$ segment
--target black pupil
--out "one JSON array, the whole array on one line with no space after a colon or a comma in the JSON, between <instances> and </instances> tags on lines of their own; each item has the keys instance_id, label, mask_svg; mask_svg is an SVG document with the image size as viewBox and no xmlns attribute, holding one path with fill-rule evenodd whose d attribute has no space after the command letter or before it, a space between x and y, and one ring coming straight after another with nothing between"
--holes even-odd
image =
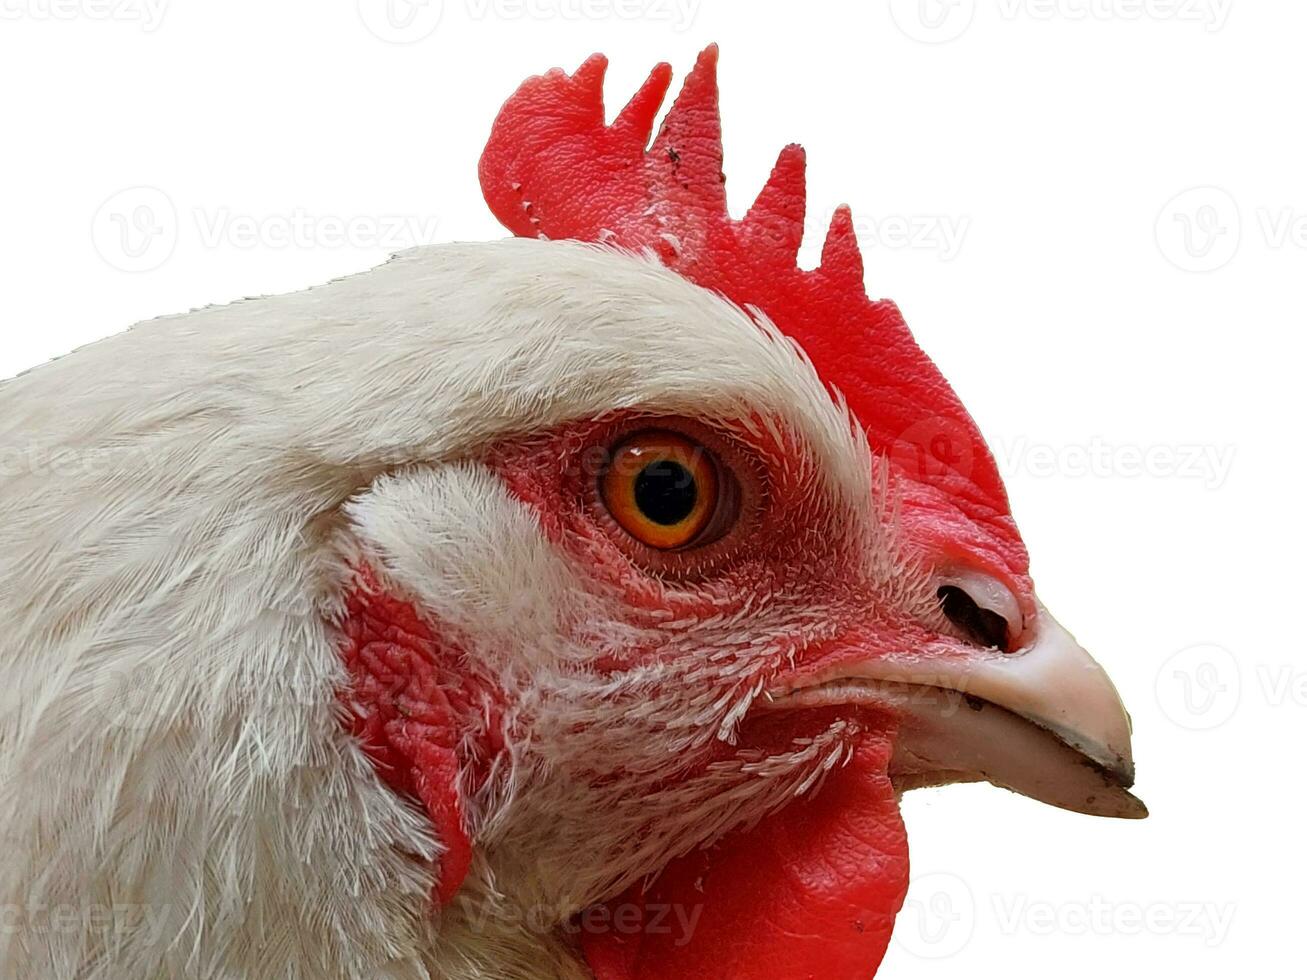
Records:
<instances>
[{"instance_id":1,"label":"black pupil","mask_svg":"<svg viewBox=\"0 0 1307 980\"><path fill-rule=\"evenodd\" d=\"M682 522L692 513L698 500L698 486L693 476L683 465L671 460L659 460L649 464L636 477L634 489L634 499L641 513L652 522L664 526L673 526Z\"/></svg>"}]
</instances>

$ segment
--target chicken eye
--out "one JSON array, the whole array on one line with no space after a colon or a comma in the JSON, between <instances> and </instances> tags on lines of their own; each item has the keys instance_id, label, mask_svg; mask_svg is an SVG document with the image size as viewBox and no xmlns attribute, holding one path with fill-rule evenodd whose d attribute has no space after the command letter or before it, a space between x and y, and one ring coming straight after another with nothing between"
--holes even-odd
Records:
<instances>
[{"instance_id":1,"label":"chicken eye","mask_svg":"<svg viewBox=\"0 0 1307 980\"><path fill-rule=\"evenodd\" d=\"M600 478L600 493L605 507L623 530L648 547L669 551L707 542L719 528L722 532L723 474L715 458L706 448L674 432L652 431L632 435L613 449L608 464Z\"/></svg>"}]
</instances>

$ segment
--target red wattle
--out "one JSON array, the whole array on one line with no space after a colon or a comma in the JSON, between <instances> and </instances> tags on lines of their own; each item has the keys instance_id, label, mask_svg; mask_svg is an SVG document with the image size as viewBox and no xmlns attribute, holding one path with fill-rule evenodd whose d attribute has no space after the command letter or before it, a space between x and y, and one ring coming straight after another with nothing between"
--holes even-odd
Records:
<instances>
[{"instance_id":1,"label":"red wattle","mask_svg":"<svg viewBox=\"0 0 1307 980\"><path fill-rule=\"evenodd\" d=\"M817 796L797 801L750 830L731 835L712 847L672 862L647 890L635 890L604 907L600 916L582 916L581 946L597 980L871 980L879 966L907 888L908 864L906 836L888 773L890 738L877 733L861 739L849 764L832 772Z\"/></svg>"}]
</instances>

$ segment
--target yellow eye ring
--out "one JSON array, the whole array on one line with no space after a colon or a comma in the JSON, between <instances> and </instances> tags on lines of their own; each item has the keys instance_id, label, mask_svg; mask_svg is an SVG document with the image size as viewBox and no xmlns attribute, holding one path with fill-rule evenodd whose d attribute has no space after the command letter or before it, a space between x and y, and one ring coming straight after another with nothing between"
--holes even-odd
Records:
<instances>
[{"instance_id":1,"label":"yellow eye ring","mask_svg":"<svg viewBox=\"0 0 1307 980\"><path fill-rule=\"evenodd\" d=\"M721 482L717 463L706 448L677 433L658 430L635 434L617 445L600 480L600 493L606 508L620 527L641 543L658 550L671 551L695 544L718 512Z\"/></svg>"}]
</instances>

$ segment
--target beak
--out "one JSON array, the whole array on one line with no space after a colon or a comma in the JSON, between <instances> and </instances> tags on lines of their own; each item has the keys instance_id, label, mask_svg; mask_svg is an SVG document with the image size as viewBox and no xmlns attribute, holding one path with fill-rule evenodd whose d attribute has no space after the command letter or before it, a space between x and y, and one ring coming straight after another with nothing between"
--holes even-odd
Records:
<instances>
[{"instance_id":1,"label":"beak","mask_svg":"<svg viewBox=\"0 0 1307 980\"><path fill-rule=\"evenodd\" d=\"M886 703L899 714L899 734L890 772L899 790L983 780L1058 807L1092 815L1137 819L1148 815L1143 803L1127 791L1134 781L1130 718L1106 672L1040 604L1030 644L1014 653L991 652L977 657L916 660L909 665L884 661L846 665L835 684L822 684L822 699ZM791 694L807 700L817 692L809 688Z\"/></svg>"}]
</instances>

